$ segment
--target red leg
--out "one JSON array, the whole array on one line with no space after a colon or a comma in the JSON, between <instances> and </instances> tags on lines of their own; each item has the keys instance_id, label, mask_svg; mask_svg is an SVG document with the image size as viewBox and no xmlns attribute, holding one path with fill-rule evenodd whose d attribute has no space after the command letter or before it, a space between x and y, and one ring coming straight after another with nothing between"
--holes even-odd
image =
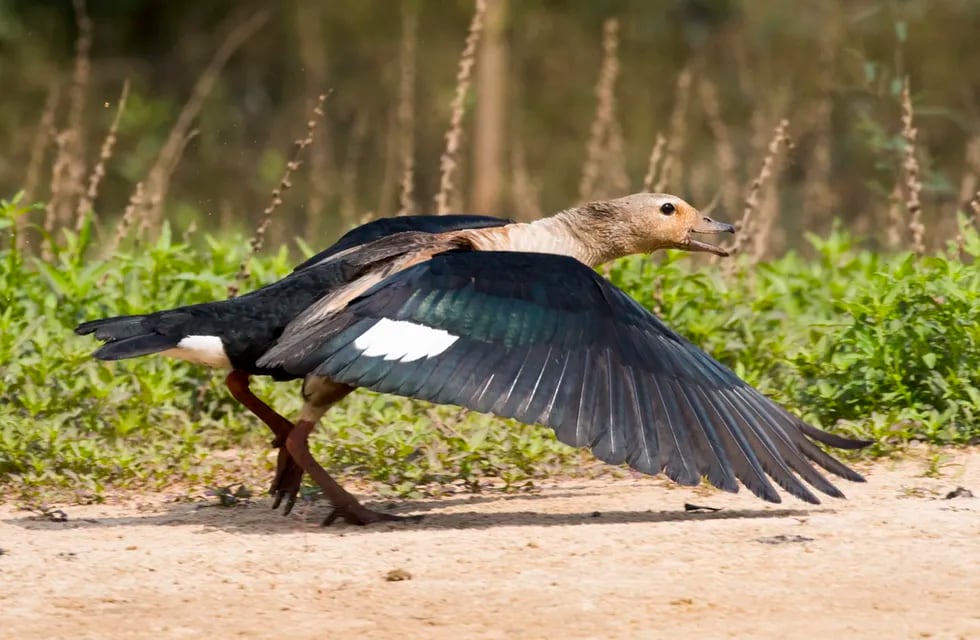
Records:
<instances>
[{"instance_id":1,"label":"red leg","mask_svg":"<svg viewBox=\"0 0 980 640\"><path fill-rule=\"evenodd\" d=\"M273 447L282 447L285 443L287 436L293 427L293 423L278 413L262 400L253 394L250 388L250 373L234 369L226 378L226 384L229 390L236 399L271 428L275 436Z\"/></svg>"},{"instance_id":2,"label":"red leg","mask_svg":"<svg viewBox=\"0 0 980 640\"><path fill-rule=\"evenodd\" d=\"M321 489L333 508L331 512L323 522L324 526L331 525L338 517L351 524L364 525L385 521L418 520L419 517L405 517L374 511L363 506L355 497L340 486L311 455L308 444L308 437L315 427L313 420L299 419L287 438L286 447L293 458L311 477Z\"/></svg>"},{"instance_id":3,"label":"red leg","mask_svg":"<svg viewBox=\"0 0 980 640\"><path fill-rule=\"evenodd\" d=\"M279 448L276 473L270 491L275 497L272 508L276 510L285 497L284 515L288 514L295 504L302 481L303 469L295 463L285 446L288 437L294 426L292 422L278 413L251 391L249 384L250 375L245 371L233 370L226 378L226 385L233 396L271 429L275 436L273 446Z\"/></svg>"}]
</instances>

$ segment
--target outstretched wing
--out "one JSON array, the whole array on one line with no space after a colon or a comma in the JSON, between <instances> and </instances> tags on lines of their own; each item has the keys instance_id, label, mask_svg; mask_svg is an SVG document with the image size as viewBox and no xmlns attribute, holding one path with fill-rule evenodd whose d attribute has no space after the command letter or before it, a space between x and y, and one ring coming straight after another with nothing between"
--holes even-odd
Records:
<instances>
[{"instance_id":1,"label":"outstretched wing","mask_svg":"<svg viewBox=\"0 0 980 640\"><path fill-rule=\"evenodd\" d=\"M582 263L568 257L544 254L490 252L446 253L391 276L307 332L304 344L286 351L273 348L259 363L282 366L296 375L314 374L378 391L449 404L552 427L560 441L573 446L588 446L600 460L653 474L663 471L679 484L696 485L702 477L723 490L738 491L738 479L763 500L781 501L769 479L806 502L820 502L804 482L833 497L843 496L810 462L855 482L864 478L818 448L808 437L836 447L857 448L868 444L826 433L808 425L753 389L727 368L665 326L659 319Z\"/></svg>"}]
</instances>

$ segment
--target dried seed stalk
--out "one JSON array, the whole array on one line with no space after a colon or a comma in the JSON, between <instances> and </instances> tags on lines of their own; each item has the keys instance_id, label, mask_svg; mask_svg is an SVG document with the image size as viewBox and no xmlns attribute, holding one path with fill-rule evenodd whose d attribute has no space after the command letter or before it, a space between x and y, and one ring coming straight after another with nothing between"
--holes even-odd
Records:
<instances>
[{"instance_id":1,"label":"dried seed stalk","mask_svg":"<svg viewBox=\"0 0 980 640\"><path fill-rule=\"evenodd\" d=\"M417 14L411 10L405 10L403 18L403 27L400 62L399 100L396 116L400 135L401 187L397 216L409 215L415 212L414 191L414 132L415 120L414 116L417 28Z\"/></svg>"},{"instance_id":2,"label":"dried seed stalk","mask_svg":"<svg viewBox=\"0 0 980 640\"><path fill-rule=\"evenodd\" d=\"M475 61L477 48L482 32L487 5L489 0L476 0L474 12L463 51L460 56L456 87L451 106L451 116L450 125L445 136L446 146L440 160L440 189L435 198L436 213L442 215L449 212L449 200L453 187L453 174L458 164L458 156L462 134L462 123L465 110L465 98L471 83L472 71Z\"/></svg>"},{"instance_id":3,"label":"dried seed stalk","mask_svg":"<svg viewBox=\"0 0 980 640\"><path fill-rule=\"evenodd\" d=\"M733 254L741 250L743 240L750 235L753 230L752 225L752 216L758 210L760 203L760 193L773 174L773 169L779 150L784 145L788 146L791 140L788 133L789 120L783 118L774 130L771 138L759 173L753 181L745 198L742 218L738 225L738 231L729 252Z\"/></svg>"},{"instance_id":4,"label":"dried seed stalk","mask_svg":"<svg viewBox=\"0 0 980 640\"><path fill-rule=\"evenodd\" d=\"M971 224L976 228L980 228L980 191L977 191L969 201L967 206L972 214L964 222L964 224ZM960 224L958 219L957 229L957 233L955 237L955 244L956 250L954 255L958 257L962 257L965 250L965 238L963 234L963 225Z\"/></svg>"},{"instance_id":5,"label":"dried seed stalk","mask_svg":"<svg viewBox=\"0 0 980 640\"><path fill-rule=\"evenodd\" d=\"M170 180L191 135L191 126L216 83L221 71L231 57L267 20L268 14L263 11L259 11L237 25L231 30L197 80L191 94L170 131L167 138L147 176L145 189L149 204L144 215L145 225L150 226L157 224L162 213L162 204L169 189Z\"/></svg>"},{"instance_id":6,"label":"dried seed stalk","mask_svg":"<svg viewBox=\"0 0 980 640\"><path fill-rule=\"evenodd\" d=\"M57 83L52 83L47 94L38 126L31 149L24 181L24 201L30 203L35 198L46 148L52 140L52 132L54 128L55 113L59 99L59 92Z\"/></svg>"},{"instance_id":7,"label":"dried seed stalk","mask_svg":"<svg viewBox=\"0 0 980 640\"><path fill-rule=\"evenodd\" d=\"M52 200L56 200L56 217L59 224L67 225L70 221L75 200L83 196L86 169L83 124L86 93L91 73L90 53L93 39L92 30L92 22L87 13L85 0L74 0L73 4L78 32L78 36L75 43L74 69L69 93L66 135L63 151L67 156L66 170L60 183L57 198L53 195Z\"/></svg>"},{"instance_id":8,"label":"dried seed stalk","mask_svg":"<svg viewBox=\"0 0 980 640\"><path fill-rule=\"evenodd\" d=\"M106 247L106 255L111 255L118 249L122 242L126 237L136 218L139 211L143 206L145 197L144 185L141 180L135 187L131 195L111 241Z\"/></svg>"},{"instance_id":9,"label":"dried seed stalk","mask_svg":"<svg viewBox=\"0 0 980 640\"><path fill-rule=\"evenodd\" d=\"M55 111L58 103L59 95L58 84L52 83L48 92L31 149L24 181L24 202L33 203L36 196L46 150L51 141L54 128ZM17 248L21 250L25 248L28 241L26 231L29 215L21 215L16 218L17 230Z\"/></svg>"},{"instance_id":10,"label":"dried seed stalk","mask_svg":"<svg viewBox=\"0 0 980 640\"><path fill-rule=\"evenodd\" d=\"M682 178L677 160L685 144L687 135L687 116L691 83L692 85L693 74L690 68L684 68L678 75L675 93L675 103L671 116L669 142L666 155L662 164L659 178L652 189L656 192L663 192L672 184L676 185L680 183Z\"/></svg>"},{"instance_id":11,"label":"dried seed stalk","mask_svg":"<svg viewBox=\"0 0 980 640\"><path fill-rule=\"evenodd\" d=\"M252 257L262 248L267 230L271 222L273 213L283 202L282 197L283 193L292 186L291 179L292 175L301 165L301 157L305 149L312 144L317 124L324 116L323 105L328 95L322 93L318 98L311 117L307 122L307 129L305 138L295 141L295 149L292 159L288 162L283 176L278 186L273 190L271 201L263 212L263 217L252 238L247 252L232 283L228 287L228 297L236 297L240 289L240 285L246 281L250 275L249 268Z\"/></svg>"},{"instance_id":12,"label":"dried seed stalk","mask_svg":"<svg viewBox=\"0 0 980 640\"><path fill-rule=\"evenodd\" d=\"M655 140L648 162L648 168L643 181L642 190L649 193L653 188L666 146L666 138L660 133L658 133Z\"/></svg>"},{"instance_id":13,"label":"dried seed stalk","mask_svg":"<svg viewBox=\"0 0 980 640\"><path fill-rule=\"evenodd\" d=\"M80 230L88 213L92 208L98 195L99 187L105 174L105 166L111 158L116 141L119 123L127 101L129 90L129 82L127 78L123 85L113 120L101 147L98 159L89 177L87 190L79 200L76 212L76 230Z\"/></svg>"},{"instance_id":14,"label":"dried seed stalk","mask_svg":"<svg viewBox=\"0 0 980 640\"><path fill-rule=\"evenodd\" d=\"M43 228L49 239L42 246L42 258L46 261L53 257L53 249L51 245L58 217L59 208L65 196L65 190L64 186L68 179L71 161L71 157L68 151L68 146L70 139L70 132L66 131L58 132L53 129L50 134L54 140L56 150L51 175L51 196L46 206Z\"/></svg>"},{"instance_id":15,"label":"dried seed stalk","mask_svg":"<svg viewBox=\"0 0 980 640\"><path fill-rule=\"evenodd\" d=\"M905 222L902 210L902 191L901 184L896 182L888 199L886 234L885 242L888 247L896 250L902 245L901 229L905 226Z\"/></svg>"},{"instance_id":16,"label":"dried seed stalk","mask_svg":"<svg viewBox=\"0 0 980 640\"><path fill-rule=\"evenodd\" d=\"M607 140L612 132L615 115L615 85L619 72L618 46L619 42L618 32L619 24L617 18L609 18L604 22L602 43L603 51L603 58L594 92L596 97L596 112L591 127L586 151L587 153L579 188L579 198L584 201L592 199L595 195L595 189L606 148Z\"/></svg>"},{"instance_id":17,"label":"dried seed stalk","mask_svg":"<svg viewBox=\"0 0 980 640\"><path fill-rule=\"evenodd\" d=\"M920 168L915 152L915 144L918 132L914 125L914 113L911 101L909 81L906 77L901 97L902 117L902 137L904 141L903 157L904 183L906 202L906 209L908 216L908 226L912 240L913 249L917 255L921 255L925 252L924 237L925 228L921 219L921 201L920 197L922 186L920 178Z\"/></svg>"}]
</instances>

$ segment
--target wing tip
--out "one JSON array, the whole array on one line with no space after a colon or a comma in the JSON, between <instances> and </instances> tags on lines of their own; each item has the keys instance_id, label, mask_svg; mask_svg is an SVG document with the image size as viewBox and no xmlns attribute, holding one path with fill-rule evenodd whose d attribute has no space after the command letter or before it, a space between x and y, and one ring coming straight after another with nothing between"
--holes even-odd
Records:
<instances>
[{"instance_id":1,"label":"wing tip","mask_svg":"<svg viewBox=\"0 0 980 640\"><path fill-rule=\"evenodd\" d=\"M77 335L88 335L95 331L95 327L91 326L91 322L84 322L75 327L72 331Z\"/></svg>"},{"instance_id":2,"label":"wing tip","mask_svg":"<svg viewBox=\"0 0 980 640\"><path fill-rule=\"evenodd\" d=\"M798 419L798 428L807 436L819 442L835 448L849 450L856 450L864 448L876 443L876 440L852 438L842 436L817 428L802 420Z\"/></svg>"},{"instance_id":3,"label":"wing tip","mask_svg":"<svg viewBox=\"0 0 980 640\"><path fill-rule=\"evenodd\" d=\"M822 503L819 497L804 486L805 491L799 492L793 492L794 496L809 504L818 505Z\"/></svg>"},{"instance_id":4,"label":"wing tip","mask_svg":"<svg viewBox=\"0 0 980 640\"><path fill-rule=\"evenodd\" d=\"M772 484L768 480L763 477L766 482L760 483L756 487L756 483L748 484L743 483L755 496L767 502L778 504L782 503L782 497Z\"/></svg>"}]
</instances>

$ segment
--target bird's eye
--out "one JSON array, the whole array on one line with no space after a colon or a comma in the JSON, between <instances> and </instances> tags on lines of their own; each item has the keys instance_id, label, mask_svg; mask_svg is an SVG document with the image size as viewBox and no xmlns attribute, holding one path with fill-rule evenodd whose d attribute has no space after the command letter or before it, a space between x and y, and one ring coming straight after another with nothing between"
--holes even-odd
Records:
<instances>
[{"instance_id":1,"label":"bird's eye","mask_svg":"<svg viewBox=\"0 0 980 640\"><path fill-rule=\"evenodd\" d=\"M668 202L663 204L660 208L660 211L665 215L672 215L676 210L675 206L671 203Z\"/></svg>"}]
</instances>

